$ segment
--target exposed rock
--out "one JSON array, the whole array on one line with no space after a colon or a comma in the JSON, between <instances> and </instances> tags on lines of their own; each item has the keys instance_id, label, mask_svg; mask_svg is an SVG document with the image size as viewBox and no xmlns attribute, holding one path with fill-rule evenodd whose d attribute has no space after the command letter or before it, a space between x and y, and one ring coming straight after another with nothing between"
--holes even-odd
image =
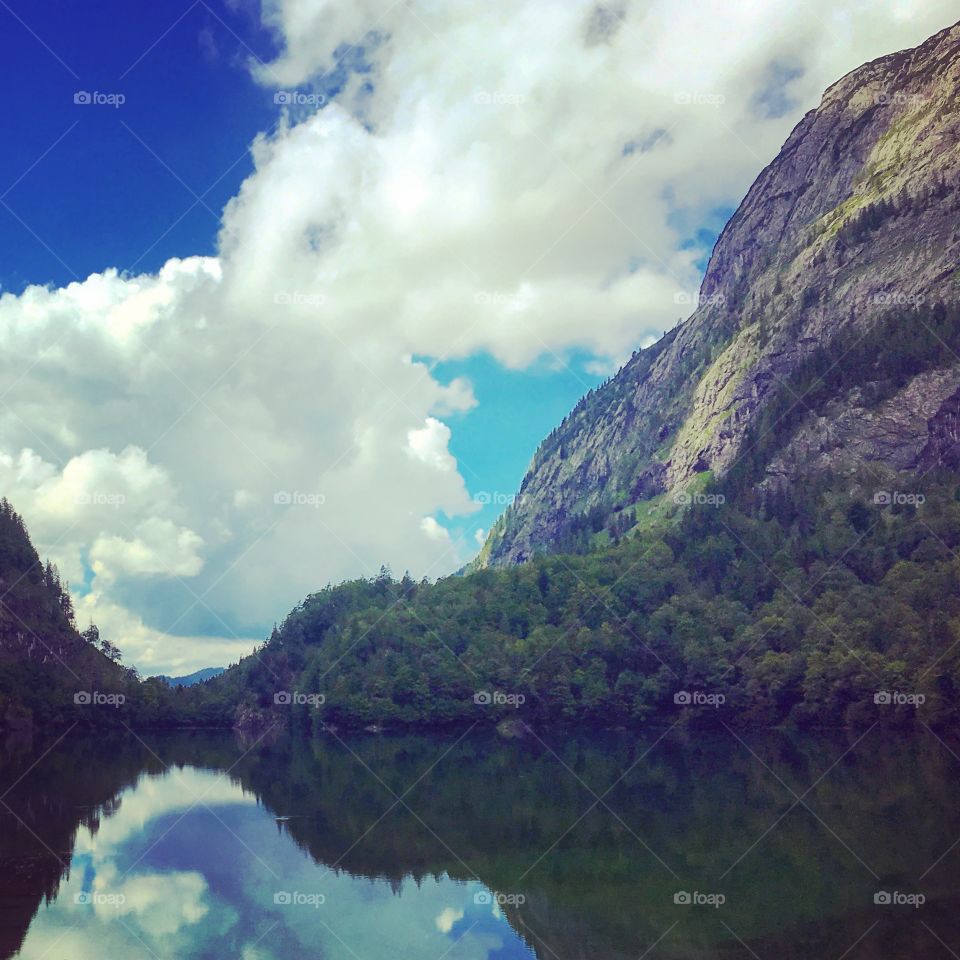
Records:
<instances>
[{"instance_id":1,"label":"exposed rock","mask_svg":"<svg viewBox=\"0 0 960 960\"><path fill-rule=\"evenodd\" d=\"M827 416L809 418L767 468L768 478L794 480L817 472L858 473L871 466L888 471L927 470L937 466L949 466L957 463L957 413L960 409L960 369L960 365L951 369L931 371L914 377L906 387L890 399L873 408L864 403L861 389L855 389L830 405Z\"/></svg>"},{"instance_id":2,"label":"exposed rock","mask_svg":"<svg viewBox=\"0 0 960 960\"><path fill-rule=\"evenodd\" d=\"M536 452L516 502L493 528L478 564L514 564L552 547L574 518L595 507L620 508L683 487L699 474L726 475L748 450L747 438L772 397L807 358L852 332L867 335L897 306L960 300L960 26L953 26L914 49L887 56L855 70L828 89L820 105L799 122L776 159L760 175L717 242L701 288L700 305L691 318L639 353L606 385L585 397ZM768 461L768 480L861 462L891 469L956 462L952 441L960 432L960 374L956 369L923 374L878 409L867 409L855 391L845 390L779 441Z\"/></svg>"}]
</instances>

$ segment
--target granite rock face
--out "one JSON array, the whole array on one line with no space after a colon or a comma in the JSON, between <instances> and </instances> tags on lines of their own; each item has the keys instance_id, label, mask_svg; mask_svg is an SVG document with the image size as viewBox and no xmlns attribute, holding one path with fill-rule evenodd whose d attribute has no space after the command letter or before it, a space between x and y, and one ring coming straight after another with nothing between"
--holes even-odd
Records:
<instances>
[{"instance_id":1,"label":"granite rock face","mask_svg":"<svg viewBox=\"0 0 960 960\"><path fill-rule=\"evenodd\" d=\"M875 334L895 310L909 326L912 307L960 301L960 24L916 47L863 65L826 90L820 106L803 117L774 161L760 175L719 238L705 275L696 312L649 349L639 352L612 380L583 400L537 450L516 501L493 528L478 564L516 564L555 546L573 519L596 507L642 509L643 502L694 483L699 473L722 479L744 455L766 406L814 353L835 348L841 370L850 343ZM777 449L768 457L763 483L790 481L817 470L916 469L956 465L955 439L960 435L960 356L955 367L922 372L877 406L870 403L858 369L825 405L776 435Z\"/></svg>"}]
</instances>

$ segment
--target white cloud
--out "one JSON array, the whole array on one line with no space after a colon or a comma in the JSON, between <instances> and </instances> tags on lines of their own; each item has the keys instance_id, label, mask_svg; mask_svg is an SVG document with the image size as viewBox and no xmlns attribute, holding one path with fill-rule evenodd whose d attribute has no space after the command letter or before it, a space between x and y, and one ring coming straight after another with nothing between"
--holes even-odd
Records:
<instances>
[{"instance_id":1,"label":"white cloud","mask_svg":"<svg viewBox=\"0 0 960 960\"><path fill-rule=\"evenodd\" d=\"M421 528L428 538L439 541L449 543L450 539L449 531L444 527L433 517L424 517L421 522Z\"/></svg>"},{"instance_id":2,"label":"white cloud","mask_svg":"<svg viewBox=\"0 0 960 960\"><path fill-rule=\"evenodd\" d=\"M135 920L139 928L152 940L173 936L186 927L200 922L206 915L209 908L203 900L209 889L204 877L196 872L141 873L127 879L121 877L114 863L107 863L98 870L92 892L95 896L93 909L101 920L109 921L119 916ZM97 894L117 899L115 901L97 898ZM89 908L80 905L80 910Z\"/></svg>"},{"instance_id":3,"label":"white cloud","mask_svg":"<svg viewBox=\"0 0 960 960\"><path fill-rule=\"evenodd\" d=\"M448 445L451 435L450 428L435 418L428 416L423 427L408 431L408 450L413 457L440 472L455 472L457 465L456 461L449 452Z\"/></svg>"},{"instance_id":4,"label":"white cloud","mask_svg":"<svg viewBox=\"0 0 960 960\"><path fill-rule=\"evenodd\" d=\"M952 3L908 2L653 3L625 5L622 21L587 0L385 4L377 0L271 0L264 11L287 45L277 62L259 71L264 84L322 84L337 49L360 43L372 72L351 78L328 108L293 119L253 144L255 169L223 214L219 256L170 260L157 275L126 277L111 269L59 290L36 287L0 297L0 485L26 519L38 544L84 592L77 609L99 621L135 664L164 672L223 662L306 593L332 580L376 571L383 562L418 576L452 571L476 546L444 538L435 516L464 517L475 511L450 448L452 417L477 403L468 381L440 384L423 358L467 357L485 351L514 369L576 349L593 355L592 370L607 370L678 319L677 292L697 289L702 249L689 242L697 228L737 201L826 85L867 59L919 41L953 19ZM724 99L712 105L679 103L685 93Z\"/></svg>"},{"instance_id":5,"label":"white cloud","mask_svg":"<svg viewBox=\"0 0 960 960\"><path fill-rule=\"evenodd\" d=\"M447 907L435 918L435 924L438 931L444 934L449 934L458 921L463 920L464 912L462 909L458 910L451 907Z\"/></svg>"},{"instance_id":6,"label":"white cloud","mask_svg":"<svg viewBox=\"0 0 960 960\"><path fill-rule=\"evenodd\" d=\"M203 540L190 530L178 527L170 521L152 517L137 525L132 537L112 536L98 536L90 551L90 563L95 575L113 578L125 574L133 576L166 575L189 577L198 574L204 564L199 552L203 546Z\"/></svg>"}]
</instances>

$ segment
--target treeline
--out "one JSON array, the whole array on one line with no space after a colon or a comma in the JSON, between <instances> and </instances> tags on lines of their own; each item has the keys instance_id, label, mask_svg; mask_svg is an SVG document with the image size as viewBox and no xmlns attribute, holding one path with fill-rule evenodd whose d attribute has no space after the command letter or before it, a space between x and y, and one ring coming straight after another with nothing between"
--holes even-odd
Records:
<instances>
[{"instance_id":1,"label":"treeline","mask_svg":"<svg viewBox=\"0 0 960 960\"><path fill-rule=\"evenodd\" d=\"M25 524L6 499L0 500L0 731L91 721L94 714L76 710L75 698L85 693L126 690L133 698L139 690L136 674L119 666L120 651L92 625L79 633L69 590L54 566L41 560L31 542Z\"/></svg>"},{"instance_id":2,"label":"treeline","mask_svg":"<svg viewBox=\"0 0 960 960\"><path fill-rule=\"evenodd\" d=\"M922 190L910 195L904 188L895 196L885 197L866 205L840 227L837 233L837 242L844 247L855 246L864 242L887 221L895 217L921 212L934 204L938 204L950 196L955 206L958 199L956 188L941 175L937 180Z\"/></svg>"},{"instance_id":3,"label":"treeline","mask_svg":"<svg viewBox=\"0 0 960 960\"><path fill-rule=\"evenodd\" d=\"M784 492L776 502L746 512L730 503L691 505L674 526L639 533L614 547L581 556L542 556L523 566L423 584L386 575L325 589L297 606L256 655L185 697L196 709L256 728L279 719L317 730L322 724L411 726L480 723L518 716L530 721L610 725L666 722L683 715L701 722L839 724L910 721L915 715L936 726L956 721L960 676L960 506L954 477L930 483L907 502L875 503L872 485L851 498L851 485Z\"/></svg>"}]
</instances>

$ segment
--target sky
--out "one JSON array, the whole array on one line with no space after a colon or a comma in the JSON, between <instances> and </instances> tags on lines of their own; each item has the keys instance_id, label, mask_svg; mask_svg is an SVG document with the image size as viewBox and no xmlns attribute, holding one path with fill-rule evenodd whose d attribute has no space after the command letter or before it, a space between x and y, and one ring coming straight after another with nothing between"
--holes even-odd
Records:
<instances>
[{"instance_id":1,"label":"sky","mask_svg":"<svg viewBox=\"0 0 960 960\"><path fill-rule=\"evenodd\" d=\"M569 0L163 0L131 9L117 0L0 0L0 120L7 135L0 156L0 490L24 516L40 554L52 558L70 584L81 628L93 620L142 672L175 674L238 660L301 598L327 584L389 568L421 578L448 575L470 559L517 488L537 444L582 395L691 313L714 239L757 175L827 86L864 61L917 43L954 21L956 4L939 0L784 0L780 2Z\"/></svg>"}]
</instances>

